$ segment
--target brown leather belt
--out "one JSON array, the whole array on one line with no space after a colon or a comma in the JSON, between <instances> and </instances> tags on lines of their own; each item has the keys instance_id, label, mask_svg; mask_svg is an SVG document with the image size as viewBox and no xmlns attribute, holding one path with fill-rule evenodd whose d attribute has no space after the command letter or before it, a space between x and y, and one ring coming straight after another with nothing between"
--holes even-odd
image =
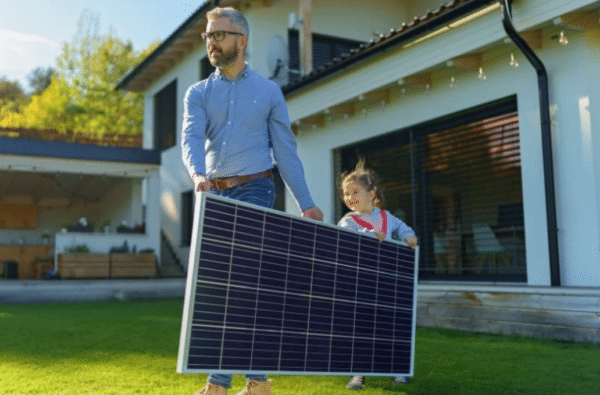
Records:
<instances>
[{"instance_id":1,"label":"brown leather belt","mask_svg":"<svg viewBox=\"0 0 600 395\"><path fill-rule=\"evenodd\" d=\"M272 178L271 170L267 170L262 172L246 175L228 177L212 179L209 180L211 188L222 190L227 189L250 182L258 180L264 178Z\"/></svg>"}]
</instances>

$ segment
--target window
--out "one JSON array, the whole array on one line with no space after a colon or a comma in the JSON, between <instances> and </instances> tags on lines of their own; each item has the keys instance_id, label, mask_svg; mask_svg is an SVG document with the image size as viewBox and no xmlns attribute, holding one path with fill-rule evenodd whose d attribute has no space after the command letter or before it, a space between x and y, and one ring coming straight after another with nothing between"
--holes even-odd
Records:
<instances>
[{"instance_id":1,"label":"window","mask_svg":"<svg viewBox=\"0 0 600 395\"><path fill-rule=\"evenodd\" d=\"M420 279L456 279L490 281L526 281L525 250L518 115L516 111L516 99L512 97L383 136L339 149L336 153L337 173L352 169L359 156L365 157L368 167L373 168L381 176L388 210L414 228L419 238L420 252ZM337 207L338 219L347 211L338 198Z\"/></svg>"},{"instance_id":2,"label":"window","mask_svg":"<svg viewBox=\"0 0 600 395\"><path fill-rule=\"evenodd\" d=\"M200 61L200 71L199 80L203 80L209 77L211 73L213 73L216 69L210 62L208 58L209 57L203 57Z\"/></svg>"},{"instance_id":3,"label":"window","mask_svg":"<svg viewBox=\"0 0 600 395\"><path fill-rule=\"evenodd\" d=\"M339 57L344 53L349 53L351 49L359 47L362 42L353 40L336 37L313 33L312 37L313 43L313 70L330 63L334 58ZM300 77L300 53L299 34L298 30L292 29L288 29L288 36L289 66L289 83L292 83Z\"/></svg>"},{"instance_id":4,"label":"window","mask_svg":"<svg viewBox=\"0 0 600 395\"><path fill-rule=\"evenodd\" d=\"M191 242L192 232L193 228L194 210L195 199L193 190L182 193L181 198L181 215L182 237L181 242L183 247L189 247Z\"/></svg>"},{"instance_id":5,"label":"window","mask_svg":"<svg viewBox=\"0 0 600 395\"><path fill-rule=\"evenodd\" d=\"M276 166L272 169L274 184L275 182L275 198L274 209L282 211L285 211L285 191L286 187L284 183Z\"/></svg>"},{"instance_id":6,"label":"window","mask_svg":"<svg viewBox=\"0 0 600 395\"><path fill-rule=\"evenodd\" d=\"M177 81L175 80L164 88L154 96L154 146L156 149L165 150L175 145L176 127L176 107Z\"/></svg>"}]
</instances>

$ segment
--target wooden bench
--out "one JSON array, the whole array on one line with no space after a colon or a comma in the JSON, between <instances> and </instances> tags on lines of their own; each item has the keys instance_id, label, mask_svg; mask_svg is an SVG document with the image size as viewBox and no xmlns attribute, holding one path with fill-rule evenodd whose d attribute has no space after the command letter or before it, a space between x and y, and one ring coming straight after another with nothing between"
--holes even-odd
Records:
<instances>
[{"instance_id":1,"label":"wooden bench","mask_svg":"<svg viewBox=\"0 0 600 395\"><path fill-rule=\"evenodd\" d=\"M110 274L110 254L78 253L69 253L67 254L58 254L58 261L59 275L63 278L108 278Z\"/></svg>"},{"instance_id":2,"label":"wooden bench","mask_svg":"<svg viewBox=\"0 0 600 395\"><path fill-rule=\"evenodd\" d=\"M155 253L115 253L110 255L110 278L131 278L142 277L147 278L152 277L156 277L157 271L157 265Z\"/></svg>"}]
</instances>

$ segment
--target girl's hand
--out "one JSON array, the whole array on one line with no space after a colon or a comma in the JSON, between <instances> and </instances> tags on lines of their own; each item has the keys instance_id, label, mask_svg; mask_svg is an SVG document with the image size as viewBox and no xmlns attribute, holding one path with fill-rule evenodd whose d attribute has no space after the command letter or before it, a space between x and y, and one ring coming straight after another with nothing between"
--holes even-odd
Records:
<instances>
[{"instance_id":1,"label":"girl's hand","mask_svg":"<svg viewBox=\"0 0 600 395\"><path fill-rule=\"evenodd\" d=\"M386 235L385 233L378 231L376 231L375 234L379 241L383 241L385 239Z\"/></svg>"},{"instance_id":2,"label":"girl's hand","mask_svg":"<svg viewBox=\"0 0 600 395\"><path fill-rule=\"evenodd\" d=\"M417 243L417 238L413 236L412 236L405 238L405 241L408 245L409 247L414 249L416 247Z\"/></svg>"}]
</instances>

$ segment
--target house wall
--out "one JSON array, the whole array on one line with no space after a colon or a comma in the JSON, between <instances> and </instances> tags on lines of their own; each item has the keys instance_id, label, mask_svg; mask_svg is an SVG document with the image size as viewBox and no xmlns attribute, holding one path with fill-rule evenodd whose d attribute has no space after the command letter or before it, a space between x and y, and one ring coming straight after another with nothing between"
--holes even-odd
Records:
<instances>
[{"instance_id":1,"label":"house wall","mask_svg":"<svg viewBox=\"0 0 600 395\"><path fill-rule=\"evenodd\" d=\"M523 195L524 202L528 285L550 285L544 188L544 180L537 79L533 69L513 45L503 43L503 33L498 15L494 13L410 48L390 51L369 62L358 65L341 76L336 76L290 96L288 102L292 121L354 98L376 87L391 86L394 98L388 106L359 104L358 114L347 120L334 119L320 129L303 128L299 137L299 151L306 168L308 182L317 204L324 209L327 220L334 222L333 149L430 120L500 98L516 94L520 123ZM595 126L590 110L595 104L598 72L597 61L598 35L568 30L569 46L560 46L555 37L562 27L544 29L542 49L536 51L549 70L552 117L553 153L555 170L562 284L566 286L600 286L598 251L598 190L596 183L598 172L597 137L600 132ZM459 71L441 67L434 68L431 91L407 88L406 96L399 96L393 81L446 62L450 58L485 47L483 69L487 76L485 81L478 79L476 71ZM514 52L521 67L509 67L510 52ZM535 13L524 19L533 25L541 22ZM450 88L450 79L455 76L455 88ZM522 9L534 9L531 1ZM556 1L551 6L560 8Z\"/></svg>"},{"instance_id":2,"label":"house wall","mask_svg":"<svg viewBox=\"0 0 600 395\"><path fill-rule=\"evenodd\" d=\"M160 213L159 231L162 230L177 254L180 261L184 266L188 263L189 248L182 247L181 232L181 194L194 188L192 182L182 162L181 155L181 127L183 116L183 99L188 88L199 80L200 69L199 62L202 57L207 56L203 45L194 50L174 68L164 75L145 92L144 119L144 148L152 148L154 143L154 96L174 80L177 79L177 105L176 140L175 145L161 152L161 167L159 179L160 185L159 189Z\"/></svg>"},{"instance_id":3,"label":"house wall","mask_svg":"<svg viewBox=\"0 0 600 395\"><path fill-rule=\"evenodd\" d=\"M130 181L124 179L120 179L115 183L113 188L105 195L99 205L104 208L101 213L102 218L95 222L97 226L106 220L111 221L110 226L111 230L115 231L116 227L120 225L124 222L127 227L141 222L141 209L137 212L132 211L130 200L137 197L133 193L134 188ZM125 204L118 202L128 202Z\"/></svg>"},{"instance_id":4,"label":"house wall","mask_svg":"<svg viewBox=\"0 0 600 395\"><path fill-rule=\"evenodd\" d=\"M551 116L556 180L557 214L561 271L561 279L565 285L592 286L600 286L600 258L599 254L600 226L597 214L600 208L596 187L598 173L596 171L600 157L592 155L592 141L600 137L600 125L591 123L589 104L591 94L596 102L599 98L594 83L590 86L587 81L600 78L600 62L589 55L588 51L597 54L600 48L597 43L590 42L581 32L566 31L570 43L560 49L564 56L553 56L549 54L546 61L550 71Z\"/></svg>"},{"instance_id":5,"label":"house wall","mask_svg":"<svg viewBox=\"0 0 600 395\"><path fill-rule=\"evenodd\" d=\"M303 129L298 138L298 151L304 164L309 187L317 204L324 209L327 220L333 222L334 190L332 149L498 99L516 94L520 121L523 192L524 200L528 285L548 285L550 280L539 106L537 82L533 70L513 44L504 44L505 33L502 27L499 8L487 15L413 46L388 51L377 58L354 66L342 75L333 76L288 97L289 112L292 121L354 98L377 87L390 85L395 99L386 107L364 104L366 114L343 121L336 119L318 130ZM597 107L597 63L598 35L568 29L569 46L560 46L554 37L562 27L548 28L549 21L560 15L594 2L579 0L550 0L540 7L538 1L516 2L512 10L518 31L545 25L542 49L536 50L547 66L550 76L550 91L553 113L553 137L559 229L561 272L564 285L590 286L600 284L598 199L600 187L596 182L600 169L593 109ZM188 249L182 247L180 218L181 193L193 187L181 162L180 151L182 103L186 89L198 80L200 59L205 55L203 47L198 47L146 91L144 130L144 145L149 148L153 141L153 96L177 77L177 144L162 153L161 186L162 229L178 251L182 262L187 262ZM403 7L381 2L380 7L366 7L358 1L332 4L324 1L313 1L313 30L320 33L364 40L371 39L373 31L399 26L402 22L439 6L439 2L412 2ZM279 1L268 7L253 6L242 10L249 19L251 30L248 61L257 72L269 76L265 56L269 39L276 34L286 37L289 12L297 12L297 1ZM488 77L486 81L478 80L476 72L434 68L431 92L409 88L407 98L400 96L396 80L441 65L451 58L486 48L483 61L484 70ZM521 65L515 69L507 64L512 51ZM286 210L298 213L292 199L288 197ZM591 207L596 214L591 216L584 207ZM451 89L449 79L455 77L455 87ZM581 68L574 65L573 59L580 59ZM572 159L583 155L583 161ZM573 198L574 189L580 192Z\"/></svg>"},{"instance_id":6,"label":"house wall","mask_svg":"<svg viewBox=\"0 0 600 395\"><path fill-rule=\"evenodd\" d=\"M597 314L600 301L600 290L596 288L573 288L566 290L549 287L517 287L474 285L463 284L450 286L442 284L420 284L417 293L417 326L431 326L499 334L540 337L600 343L599 319Z\"/></svg>"},{"instance_id":7,"label":"house wall","mask_svg":"<svg viewBox=\"0 0 600 395\"><path fill-rule=\"evenodd\" d=\"M61 221L66 220L72 224L77 223L81 217L85 217L96 225L99 223L96 220L99 212L97 204L88 204L86 205L76 205L68 208L64 207L48 207L42 206L38 207L37 227L34 229L0 229L0 244L13 245L23 244L26 245L42 245L45 243L41 236L45 233L49 234L48 245L53 245L55 240L55 234L61 231Z\"/></svg>"}]
</instances>

